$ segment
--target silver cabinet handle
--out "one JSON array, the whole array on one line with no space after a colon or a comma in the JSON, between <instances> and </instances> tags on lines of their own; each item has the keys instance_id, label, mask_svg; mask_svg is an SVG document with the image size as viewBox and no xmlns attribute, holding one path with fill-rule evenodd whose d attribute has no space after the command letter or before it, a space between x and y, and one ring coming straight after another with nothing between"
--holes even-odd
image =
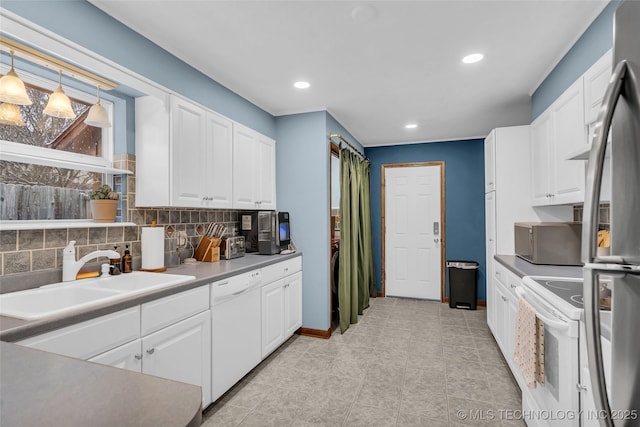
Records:
<instances>
[{"instance_id":1,"label":"silver cabinet handle","mask_svg":"<svg viewBox=\"0 0 640 427\"><path fill-rule=\"evenodd\" d=\"M587 387L582 385L583 384L577 383L576 386L577 391L580 392L587 391L588 389Z\"/></svg>"},{"instance_id":2,"label":"silver cabinet handle","mask_svg":"<svg viewBox=\"0 0 640 427\"><path fill-rule=\"evenodd\" d=\"M140 354L135 354L134 357L136 360L140 360L142 359L142 355Z\"/></svg>"},{"instance_id":3,"label":"silver cabinet handle","mask_svg":"<svg viewBox=\"0 0 640 427\"><path fill-rule=\"evenodd\" d=\"M152 354L156 351L154 350L156 349L152 348L145 351L149 354Z\"/></svg>"},{"instance_id":4,"label":"silver cabinet handle","mask_svg":"<svg viewBox=\"0 0 640 427\"><path fill-rule=\"evenodd\" d=\"M510 287L513 289L515 289L517 286L513 284L510 284Z\"/></svg>"}]
</instances>

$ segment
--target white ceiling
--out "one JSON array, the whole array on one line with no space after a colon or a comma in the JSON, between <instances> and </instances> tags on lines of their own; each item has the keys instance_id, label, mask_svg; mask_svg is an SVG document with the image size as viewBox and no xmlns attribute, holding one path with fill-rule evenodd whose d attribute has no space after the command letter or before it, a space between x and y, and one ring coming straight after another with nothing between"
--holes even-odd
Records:
<instances>
[{"instance_id":1,"label":"white ceiling","mask_svg":"<svg viewBox=\"0 0 640 427\"><path fill-rule=\"evenodd\" d=\"M205 74L272 114L277 116L326 109L364 146L387 145L411 142L437 141L483 137L494 127L530 123L530 94L606 5L607 0L385 1L244 1L90 0L93 4ZM471 52L482 52L486 57L481 63L462 65L461 58ZM291 86L297 79L311 82L311 88L301 91ZM418 123L417 129L407 130L403 126L410 122Z\"/></svg>"}]
</instances>

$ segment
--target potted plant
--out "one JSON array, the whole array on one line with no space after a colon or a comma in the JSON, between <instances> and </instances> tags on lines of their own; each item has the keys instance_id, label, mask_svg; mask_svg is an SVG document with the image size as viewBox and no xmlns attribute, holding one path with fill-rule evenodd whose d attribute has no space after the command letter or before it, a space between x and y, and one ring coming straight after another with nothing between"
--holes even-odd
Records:
<instances>
[{"instance_id":1,"label":"potted plant","mask_svg":"<svg viewBox=\"0 0 640 427\"><path fill-rule=\"evenodd\" d=\"M116 213L119 194L111 189L110 185L103 184L96 190L91 192L89 196L91 200L90 204L92 213L93 220L96 222L115 222Z\"/></svg>"}]
</instances>

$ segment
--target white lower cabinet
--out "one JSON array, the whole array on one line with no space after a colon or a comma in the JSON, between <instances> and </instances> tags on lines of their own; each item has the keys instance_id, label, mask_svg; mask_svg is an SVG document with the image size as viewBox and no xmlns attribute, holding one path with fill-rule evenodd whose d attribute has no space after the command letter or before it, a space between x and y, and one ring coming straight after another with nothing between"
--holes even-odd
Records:
<instances>
[{"instance_id":1,"label":"white lower cabinet","mask_svg":"<svg viewBox=\"0 0 640 427\"><path fill-rule=\"evenodd\" d=\"M203 408L211 402L211 328L210 311L208 310L199 314L179 322L146 336L89 359L90 361L139 372L173 380L200 386L202 390Z\"/></svg>"},{"instance_id":2,"label":"white lower cabinet","mask_svg":"<svg viewBox=\"0 0 640 427\"><path fill-rule=\"evenodd\" d=\"M118 347L89 359L89 361L137 372L142 372L142 344L140 339L136 339L136 340Z\"/></svg>"},{"instance_id":3,"label":"white lower cabinet","mask_svg":"<svg viewBox=\"0 0 640 427\"><path fill-rule=\"evenodd\" d=\"M143 362L143 373L201 386L202 390L203 408L211 402L211 328L210 311L209 310L142 338Z\"/></svg>"},{"instance_id":4,"label":"white lower cabinet","mask_svg":"<svg viewBox=\"0 0 640 427\"><path fill-rule=\"evenodd\" d=\"M262 358L266 357L288 338L292 336L295 332L302 324L302 273L298 272L270 284L263 286L262 291Z\"/></svg>"},{"instance_id":5,"label":"white lower cabinet","mask_svg":"<svg viewBox=\"0 0 640 427\"><path fill-rule=\"evenodd\" d=\"M18 344L37 349L86 360L94 356L140 337L140 306L130 308L69 326L17 342Z\"/></svg>"}]
</instances>

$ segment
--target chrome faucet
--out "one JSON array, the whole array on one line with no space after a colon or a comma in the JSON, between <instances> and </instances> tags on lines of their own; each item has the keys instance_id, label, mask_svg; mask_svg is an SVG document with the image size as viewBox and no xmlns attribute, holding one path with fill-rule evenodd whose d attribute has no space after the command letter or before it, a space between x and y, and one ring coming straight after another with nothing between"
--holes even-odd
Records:
<instances>
[{"instance_id":1,"label":"chrome faucet","mask_svg":"<svg viewBox=\"0 0 640 427\"><path fill-rule=\"evenodd\" d=\"M113 250L100 250L92 252L84 256L77 261L76 260L76 254L75 245L76 241L70 241L63 251L63 281L71 281L76 280L76 277L79 271L85 263L92 259L100 257L116 258L120 258L120 254Z\"/></svg>"}]
</instances>

